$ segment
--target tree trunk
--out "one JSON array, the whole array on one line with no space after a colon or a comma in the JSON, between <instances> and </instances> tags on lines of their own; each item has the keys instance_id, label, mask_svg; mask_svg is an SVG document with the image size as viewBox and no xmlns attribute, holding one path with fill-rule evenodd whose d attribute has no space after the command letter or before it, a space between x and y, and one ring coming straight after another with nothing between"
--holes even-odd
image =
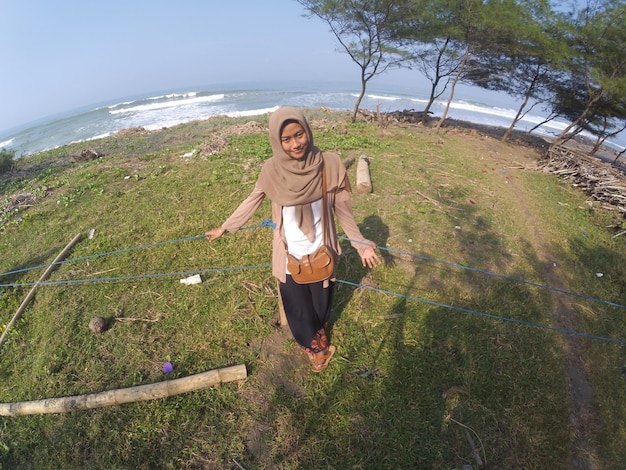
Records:
<instances>
[{"instance_id":1,"label":"tree trunk","mask_svg":"<svg viewBox=\"0 0 626 470\"><path fill-rule=\"evenodd\" d=\"M539 76L540 70L539 64L532 81L527 89L524 99L521 105L518 109L518 111L514 119L509 127L504 134L501 140L502 142L506 142L516 125L519 121L523 115L523 111L527 105L530 99L531 94L534 89Z\"/></svg>"},{"instance_id":2,"label":"tree trunk","mask_svg":"<svg viewBox=\"0 0 626 470\"><path fill-rule=\"evenodd\" d=\"M469 45L465 52L462 62L456 75L451 85L450 95L443 113L436 125L435 128L438 131L445 120L446 119L449 108L454 96L455 87L463 72L470 53Z\"/></svg>"},{"instance_id":3,"label":"tree trunk","mask_svg":"<svg viewBox=\"0 0 626 470\"><path fill-rule=\"evenodd\" d=\"M439 51L437 58L435 69L435 75L434 80L431 81L431 90L428 102L423 112L421 121L423 125L426 125L428 120L428 114L437 96L437 89L442 78L441 73L441 62L450 41L450 37L447 37L443 46Z\"/></svg>"},{"instance_id":4,"label":"tree trunk","mask_svg":"<svg viewBox=\"0 0 626 470\"><path fill-rule=\"evenodd\" d=\"M363 77L361 80L361 91L359 96L358 97L353 110L352 117L351 119L352 123L356 122L356 119L360 105L365 94L366 88L366 81Z\"/></svg>"},{"instance_id":5,"label":"tree trunk","mask_svg":"<svg viewBox=\"0 0 626 470\"><path fill-rule=\"evenodd\" d=\"M571 123L557 136L553 145L559 145L569 140L574 136L580 133L583 130L581 129L576 130L570 134L571 130L579 126L586 118L595 104L601 99L603 93L599 93L597 97L589 101L585 109L577 119Z\"/></svg>"}]
</instances>

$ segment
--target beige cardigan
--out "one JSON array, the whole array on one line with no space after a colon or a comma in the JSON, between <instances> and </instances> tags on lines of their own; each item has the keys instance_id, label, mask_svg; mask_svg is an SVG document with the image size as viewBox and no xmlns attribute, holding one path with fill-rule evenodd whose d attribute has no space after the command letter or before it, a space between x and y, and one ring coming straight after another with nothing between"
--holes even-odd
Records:
<instances>
[{"instance_id":1,"label":"beige cardigan","mask_svg":"<svg viewBox=\"0 0 626 470\"><path fill-rule=\"evenodd\" d=\"M336 216L343 230L354 248L360 253L368 247L376 248L375 243L364 238L361 233L354 219L351 202L351 192L343 187L335 190L327 192L327 210L331 213L326 215L326 219L331 221L328 240L337 257L341 254L333 212ZM286 282L286 261L287 253L282 216L282 206L272 203L272 219L275 224L272 248L272 274L281 282ZM266 195L257 183L251 193L222 225L223 228L232 233L238 231L254 214L264 200Z\"/></svg>"}]
</instances>

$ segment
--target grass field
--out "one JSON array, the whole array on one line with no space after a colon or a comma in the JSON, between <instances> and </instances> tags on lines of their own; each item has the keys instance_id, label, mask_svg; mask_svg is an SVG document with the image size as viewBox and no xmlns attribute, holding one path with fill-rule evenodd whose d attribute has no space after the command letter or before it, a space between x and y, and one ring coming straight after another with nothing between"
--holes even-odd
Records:
<instances>
[{"instance_id":1,"label":"grass field","mask_svg":"<svg viewBox=\"0 0 626 470\"><path fill-rule=\"evenodd\" d=\"M39 290L22 319L7 332L8 341L0 348L0 402L6 403L85 394L152 383L237 364L246 364L248 379L168 398L63 414L0 417L0 469L85 468L204 468L208 469L421 468L619 468L626 459L625 311L626 245L607 228L616 217L555 176L533 171L539 150L521 143L505 144L476 130L447 128L437 135L422 127L380 129L367 123L350 124L345 115L309 110L317 146L357 158L368 155L374 192L353 195L354 214L364 235L377 243L385 265L366 271L346 239L339 270L331 341L339 348L329 368L315 375L286 328L279 328L276 283L269 270L271 229L262 225L271 212L267 201L244 230L209 244L200 235L221 223L250 192L264 160L271 155L264 116L253 121L219 118L152 132L129 132L20 159L12 177L0 180L0 313L0 333L45 268L75 235L94 229L93 238L85 237ZM87 326L95 315L105 318L110 328L103 334L93 334ZM199 272L203 283L184 286L178 279ZM104 155L92 161L78 158L87 147ZM170 375L161 370L167 360L175 367ZM355 166L348 173L355 187ZM28 204L12 205L21 196Z\"/></svg>"}]
</instances>

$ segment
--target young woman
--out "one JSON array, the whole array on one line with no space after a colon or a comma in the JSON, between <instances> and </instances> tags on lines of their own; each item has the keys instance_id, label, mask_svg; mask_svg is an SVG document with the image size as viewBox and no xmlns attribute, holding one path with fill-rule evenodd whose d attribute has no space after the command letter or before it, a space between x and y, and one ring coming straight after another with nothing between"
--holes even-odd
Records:
<instances>
[{"instance_id":1,"label":"young woman","mask_svg":"<svg viewBox=\"0 0 626 470\"><path fill-rule=\"evenodd\" d=\"M363 265L372 268L380 264L381 260L374 250L376 245L362 236L353 216L351 202L351 187L344 167L337 153L322 153L313 143L313 136L306 118L298 109L291 107L281 107L269 117L269 137L274 155L264 163L259 177L252 192L221 226L205 233L209 241L216 240L227 231L234 233L252 217L266 196L270 199L272 208L272 219L275 223L272 258L272 273L279 281L279 288L288 323L294 338L307 354L312 364L313 371L319 372L326 367L335 351L335 346L329 344L327 332L334 290L334 278L310 284L297 284L287 269L287 253L298 259L317 250L324 242L323 226L326 230L327 240L336 258L341 253L333 213L360 256ZM322 172L325 172L326 194L322 194ZM327 213L323 214L322 196L326 198Z\"/></svg>"}]
</instances>

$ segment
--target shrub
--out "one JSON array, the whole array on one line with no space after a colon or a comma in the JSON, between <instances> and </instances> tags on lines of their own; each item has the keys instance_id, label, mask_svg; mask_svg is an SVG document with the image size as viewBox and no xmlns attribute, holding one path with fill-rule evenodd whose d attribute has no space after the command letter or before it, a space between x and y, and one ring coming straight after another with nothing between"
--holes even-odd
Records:
<instances>
[{"instance_id":1,"label":"shrub","mask_svg":"<svg viewBox=\"0 0 626 470\"><path fill-rule=\"evenodd\" d=\"M4 174L12 169L14 161L14 152L6 149L0 149L0 174Z\"/></svg>"}]
</instances>

